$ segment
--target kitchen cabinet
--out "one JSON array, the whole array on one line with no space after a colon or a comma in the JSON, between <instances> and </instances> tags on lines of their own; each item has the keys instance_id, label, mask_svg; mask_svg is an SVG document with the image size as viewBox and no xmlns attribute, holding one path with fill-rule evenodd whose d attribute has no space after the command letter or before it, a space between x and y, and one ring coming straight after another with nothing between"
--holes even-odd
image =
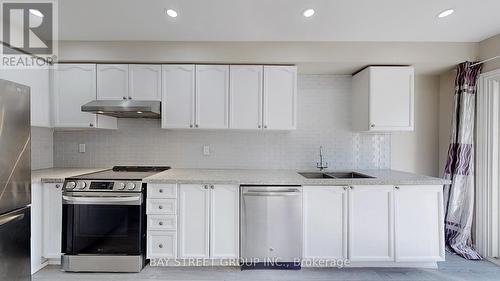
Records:
<instances>
[{"instance_id":1,"label":"kitchen cabinet","mask_svg":"<svg viewBox=\"0 0 500 281\"><path fill-rule=\"evenodd\" d=\"M209 258L237 258L239 255L239 191L237 186L227 185L211 185L189 184L180 184L179 189L179 258L186 258L200 257Z\"/></svg>"},{"instance_id":2,"label":"kitchen cabinet","mask_svg":"<svg viewBox=\"0 0 500 281\"><path fill-rule=\"evenodd\" d=\"M209 215L210 195L207 189L206 190L207 185L193 184L181 184L179 190L179 258L209 258Z\"/></svg>"},{"instance_id":3,"label":"kitchen cabinet","mask_svg":"<svg viewBox=\"0 0 500 281\"><path fill-rule=\"evenodd\" d=\"M395 256L396 262L444 261L445 256L443 214L443 186L439 185L433 186L422 186L407 185L397 187L394 193L395 201Z\"/></svg>"},{"instance_id":4,"label":"kitchen cabinet","mask_svg":"<svg viewBox=\"0 0 500 281\"><path fill-rule=\"evenodd\" d=\"M303 238L304 243L303 256L306 259L347 259L347 213L348 209L347 192L348 187L340 186L316 186L312 187L303 187L303 223L304 227Z\"/></svg>"},{"instance_id":5,"label":"kitchen cabinet","mask_svg":"<svg viewBox=\"0 0 500 281\"><path fill-rule=\"evenodd\" d=\"M40 182L33 182L31 188L31 221L30 219L31 227L31 269L31 273L33 274L42 268L46 258L43 257L43 191L43 184Z\"/></svg>"},{"instance_id":6,"label":"kitchen cabinet","mask_svg":"<svg viewBox=\"0 0 500 281\"><path fill-rule=\"evenodd\" d=\"M349 194L349 236L348 240L349 254L349 260L354 261L394 261L394 203L393 199L394 193L394 186L379 185L373 186L368 185L360 186L356 185L351 187Z\"/></svg>"},{"instance_id":7,"label":"kitchen cabinet","mask_svg":"<svg viewBox=\"0 0 500 281\"><path fill-rule=\"evenodd\" d=\"M297 71L296 66L264 66L263 91L263 128L273 130L292 130L296 128L296 81Z\"/></svg>"},{"instance_id":8,"label":"kitchen cabinet","mask_svg":"<svg viewBox=\"0 0 500 281\"><path fill-rule=\"evenodd\" d=\"M255 65L230 65L230 128L237 129L261 129L263 126L262 121L263 105L262 101L263 87L263 66Z\"/></svg>"},{"instance_id":9,"label":"kitchen cabinet","mask_svg":"<svg viewBox=\"0 0 500 281\"><path fill-rule=\"evenodd\" d=\"M58 184L44 184L43 187L43 257L49 259L53 259L57 262L60 262L61 250L62 218L62 184L56 183Z\"/></svg>"},{"instance_id":10,"label":"kitchen cabinet","mask_svg":"<svg viewBox=\"0 0 500 281\"><path fill-rule=\"evenodd\" d=\"M195 65L162 65L162 128L174 129L179 128L193 128L195 119Z\"/></svg>"},{"instance_id":11,"label":"kitchen cabinet","mask_svg":"<svg viewBox=\"0 0 500 281\"><path fill-rule=\"evenodd\" d=\"M114 100L131 99L129 92L129 66L126 64L97 64L97 100Z\"/></svg>"},{"instance_id":12,"label":"kitchen cabinet","mask_svg":"<svg viewBox=\"0 0 500 281\"><path fill-rule=\"evenodd\" d=\"M4 79L28 86L30 87L31 119L31 126L44 127L52 127L51 107L50 82L50 69L0 69L0 79Z\"/></svg>"},{"instance_id":13,"label":"kitchen cabinet","mask_svg":"<svg viewBox=\"0 0 500 281\"><path fill-rule=\"evenodd\" d=\"M196 104L195 109L195 126L200 128L209 129L221 129L228 128L229 124L229 120L228 116L229 110L229 65L196 65L196 91L195 89L196 96L195 100Z\"/></svg>"},{"instance_id":14,"label":"kitchen cabinet","mask_svg":"<svg viewBox=\"0 0 500 281\"><path fill-rule=\"evenodd\" d=\"M53 99L54 117L54 127L59 128L92 128L113 129L117 129L117 122L116 118L84 112L81 111L81 106L96 99L96 64L58 64L54 70L54 95Z\"/></svg>"},{"instance_id":15,"label":"kitchen cabinet","mask_svg":"<svg viewBox=\"0 0 500 281\"><path fill-rule=\"evenodd\" d=\"M373 66L368 67L354 75L352 80L353 100L352 105L353 119L353 129L359 131L412 131L414 128L414 68L403 66L399 67L387 66Z\"/></svg>"},{"instance_id":16,"label":"kitchen cabinet","mask_svg":"<svg viewBox=\"0 0 500 281\"><path fill-rule=\"evenodd\" d=\"M210 185L210 254L210 258L239 258L239 189L237 186L229 185Z\"/></svg>"},{"instance_id":17,"label":"kitchen cabinet","mask_svg":"<svg viewBox=\"0 0 500 281\"><path fill-rule=\"evenodd\" d=\"M134 100L157 101L161 101L161 91L162 87L161 70L161 65L133 64L129 66L129 97Z\"/></svg>"},{"instance_id":18,"label":"kitchen cabinet","mask_svg":"<svg viewBox=\"0 0 500 281\"><path fill-rule=\"evenodd\" d=\"M147 239L146 256L148 259L157 258L177 258L177 184L148 184L147 189L146 214L147 212Z\"/></svg>"}]
</instances>

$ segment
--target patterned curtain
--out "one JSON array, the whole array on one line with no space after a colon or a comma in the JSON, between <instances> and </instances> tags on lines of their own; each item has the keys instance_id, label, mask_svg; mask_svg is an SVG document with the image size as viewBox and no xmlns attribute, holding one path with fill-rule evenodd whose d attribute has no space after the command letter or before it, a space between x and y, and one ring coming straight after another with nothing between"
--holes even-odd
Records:
<instances>
[{"instance_id":1,"label":"patterned curtain","mask_svg":"<svg viewBox=\"0 0 500 281\"><path fill-rule=\"evenodd\" d=\"M476 95L477 89L476 85L480 74L481 64L472 66L473 62L465 62L458 65L455 83L454 106L454 112L452 124L452 133L448 152L448 156L444 174L445 178L451 180L451 185L446 185L444 190L445 210L445 237L447 249L452 251L465 258L476 260L482 257L472 248L472 228L474 205L474 191L475 187L474 170L474 135L475 113Z\"/></svg>"}]
</instances>

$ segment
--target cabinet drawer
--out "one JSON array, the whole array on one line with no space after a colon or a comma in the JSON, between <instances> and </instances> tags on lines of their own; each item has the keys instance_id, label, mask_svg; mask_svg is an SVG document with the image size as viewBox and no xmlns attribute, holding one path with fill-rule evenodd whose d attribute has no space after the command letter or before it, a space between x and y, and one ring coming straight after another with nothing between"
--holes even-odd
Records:
<instances>
[{"instance_id":1,"label":"cabinet drawer","mask_svg":"<svg viewBox=\"0 0 500 281\"><path fill-rule=\"evenodd\" d=\"M147 236L147 258L159 258L164 257L175 258L177 255L177 233L174 231L148 231Z\"/></svg>"},{"instance_id":2,"label":"cabinet drawer","mask_svg":"<svg viewBox=\"0 0 500 281\"><path fill-rule=\"evenodd\" d=\"M148 215L152 214L156 214L163 215L161 214L171 215L175 215L177 210L177 204L176 199L147 199L147 208L146 212Z\"/></svg>"},{"instance_id":3,"label":"cabinet drawer","mask_svg":"<svg viewBox=\"0 0 500 281\"><path fill-rule=\"evenodd\" d=\"M150 230L171 230L175 231L177 228L177 219L176 215L148 215L147 218L147 229Z\"/></svg>"},{"instance_id":4,"label":"cabinet drawer","mask_svg":"<svg viewBox=\"0 0 500 281\"><path fill-rule=\"evenodd\" d=\"M177 196L177 185L175 184L148 184L147 187L147 197L150 198L176 198Z\"/></svg>"}]
</instances>

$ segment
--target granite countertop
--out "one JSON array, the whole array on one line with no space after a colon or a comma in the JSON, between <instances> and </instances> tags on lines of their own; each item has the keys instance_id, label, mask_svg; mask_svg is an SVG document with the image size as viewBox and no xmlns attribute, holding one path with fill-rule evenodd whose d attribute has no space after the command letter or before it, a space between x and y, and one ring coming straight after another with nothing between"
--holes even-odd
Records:
<instances>
[{"instance_id":1,"label":"granite countertop","mask_svg":"<svg viewBox=\"0 0 500 281\"><path fill-rule=\"evenodd\" d=\"M49 168L36 170L31 171L31 176L32 182L53 183L63 183L65 178L83 174L95 172L100 171L107 169L108 168Z\"/></svg>"},{"instance_id":2,"label":"granite countertop","mask_svg":"<svg viewBox=\"0 0 500 281\"><path fill-rule=\"evenodd\" d=\"M300 175L294 170L268 170L234 169L174 169L176 168L156 174L143 180L148 183L165 183L222 184L257 185L363 185L382 185L386 184L391 185L439 185L448 184L449 180L393 170L354 170L357 172L375 177L373 178L351 179L308 179Z\"/></svg>"}]
</instances>

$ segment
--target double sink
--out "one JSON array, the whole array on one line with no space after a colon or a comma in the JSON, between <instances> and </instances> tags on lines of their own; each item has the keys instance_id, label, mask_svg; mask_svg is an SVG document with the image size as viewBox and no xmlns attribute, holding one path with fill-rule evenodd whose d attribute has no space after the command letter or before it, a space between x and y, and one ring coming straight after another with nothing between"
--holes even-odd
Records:
<instances>
[{"instance_id":1,"label":"double sink","mask_svg":"<svg viewBox=\"0 0 500 281\"><path fill-rule=\"evenodd\" d=\"M351 179L370 178L374 178L374 177L360 173L354 172L299 172L300 175L306 178L311 179Z\"/></svg>"}]
</instances>

